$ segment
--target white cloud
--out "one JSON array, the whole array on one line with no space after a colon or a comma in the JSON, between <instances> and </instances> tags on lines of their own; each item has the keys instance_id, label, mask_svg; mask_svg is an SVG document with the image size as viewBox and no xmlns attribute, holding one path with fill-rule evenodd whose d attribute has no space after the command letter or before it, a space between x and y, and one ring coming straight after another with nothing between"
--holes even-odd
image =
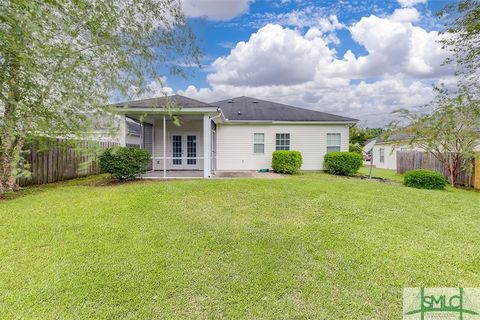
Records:
<instances>
[{"instance_id":1,"label":"white cloud","mask_svg":"<svg viewBox=\"0 0 480 320\"><path fill-rule=\"evenodd\" d=\"M420 14L419 13L415 8L402 8L400 9L396 9L392 15L390 19L390 20L398 22L416 22L420 18Z\"/></svg>"},{"instance_id":2,"label":"white cloud","mask_svg":"<svg viewBox=\"0 0 480 320\"><path fill-rule=\"evenodd\" d=\"M368 125L382 125L394 119L390 112L400 108L416 109L430 101L433 96L432 83L443 77L447 80L453 72L451 67L441 66L447 54L437 42L439 35L436 31L428 31L411 23L419 18L418 12L413 8L403 8L395 11L392 15L382 18L374 16L364 17L349 27L352 39L365 48L367 55L355 55L350 49L342 57L338 57L325 38L331 28L318 26L305 29L294 29L270 24L261 28L246 41L237 43L228 55L219 58L212 63L213 70L207 77L210 86L206 88L198 88L191 86L177 92L197 99L210 102L242 95L247 95L323 111L347 115L366 121Z\"/></svg>"},{"instance_id":3,"label":"white cloud","mask_svg":"<svg viewBox=\"0 0 480 320\"><path fill-rule=\"evenodd\" d=\"M228 56L219 58L212 63L217 72L208 75L207 80L213 84L220 84L224 83L236 85L291 85L308 81L313 79L315 75L315 67L322 62L328 62L333 56L333 51L328 48L324 40L320 37L321 33L317 32L309 32L303 37L299 32L276 25L269 24L253 34L247 42L240 42L233 48Z\"/></svg>"},{"instance_id":4,"label":"white cloud","mask_svg":"<svg viewBox=\"0 0 480 320\"><path fill-rule=\"evenodd\" d=\"M401 73L415 77L432 78L452 73L451 66L447 67L441 65L448 53L438 44L439 34L435 31L429 32L420 27L414 26L409 22L394 21L393 16L386 18L380 18L373 15L369 17L364 17L349 28L354 40L365 47L369 55L356 57L351 51L347 52L342 60L337 60L333 63L335 71L345 76L349 75L357 78L376 77L391 74Z\"/></svg>"},{"instance_id":5,"label":"white cloud","mask_svg":"<svg viewBox=\"0 0 480 320\"><path fill-rule=\"evenodd\" d=\"M427 2L427 0L397 0L399 4L403 7L412 7L418 4L422 4Z\"/></svg>"},{"instance_id":6,"label":"white cloud","mask_svg":"<svg viewBox=\"0 0 480 320\"><path fill-rule=\"evenodd\" d=\"M203 17L212 20L227 20L231 19L248 11L250 3L254 0L231 0L227 1L215 0L182 0L182 4L183 10L187 16L192 17Z\"/></svg>"},{"instance_id":7,"label":"white cloud","mask_svg":"<svg viewBox=\"0 0 480 320\"><path fill-rule=\"evenodd\" d=\"M160 77L160 78L152 81L147 85L145 90L138 95L137 88L131 88L130 95L135 99L146 99L166 95L170 95L174 93L173 89L167 85L167 77Z\"/></svg>"},{"instance_id":8,"label":"white cloud","mask_svg":"<svg viewBox=\"0 0 480 320\"><path fill-rule=\"evenodd\" d=\"M244 95L256 97L320 111L354 117L361 120L363 124L371 126L380 126L392 121L395 116L391 113L398 109L405 108L418 110L419 107L429 102L434 95L430 85L419 81L406 81L400 77L381 80L372 83L362 82L355 84L337 82L333 87L320 85L313 82L291 86L250 86L216 85L209 88L197 88L190 86L185 90L181 90L177 93L204 101L212 102L232 97Z\"/></svg>"}]
</instances>

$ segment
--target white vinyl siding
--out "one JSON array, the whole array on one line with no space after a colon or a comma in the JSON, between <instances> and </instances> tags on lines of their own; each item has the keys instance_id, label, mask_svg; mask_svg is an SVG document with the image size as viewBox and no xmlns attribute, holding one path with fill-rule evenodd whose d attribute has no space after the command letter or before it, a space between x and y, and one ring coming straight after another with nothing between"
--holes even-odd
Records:
<instances>
[{"instance_id":1,"label":"white vinyl siding","mask_svg":"<svg viewBox=\"0 0 480 320\"><path fill-rule=\"evenodd\" d=\"M254 153L257 154L264 154L264 133L254 133Z\"/></svg>"},{"instance_id":2,"label":"white vinyl siding","mask_svg":"<svg viewBox=\"0 0 480 320\"><path fill-rule=\"evenodd\" d=\"M327 153L341 151L341 134L339 133L327 133Z\"/></svg>"},{"instance_id":3,"label":"white vinyl siding","mask_svg":"<svg viewBox=\"0 0 480 320\"><path fill-rule=\"evenodd\" d=\"M275 141L276 145L276 150L290 150L290 134L288 133L278 133L277 132Z\"/></svg>"},{"instance_id":4,"label":"white vinyl siding","mask_svg":"<svg viewBox=\"0 0 480 320\"><path fill-rule=\"evenodd\" d=\"M341 142L340 151L348 151L348 142L349 136L348 125L294 124L217 124L217 170L224 171L258 170L264 168L271 168L271 162L272 154L276 149L276 133L290 133L290 150L296 150L302 152L303 162L301 170L323 170L323 159L326 152L326 141L327 133L340 133L341 137ZM264 133L264 154L252 154L252 140L254 133Z\"/></svg>"},{"instance_id":5,"label":"white vinyl siding","mask_svg":"<svg viewBox=\"0 0 480 320\"><path fill-rule=\"evenodd\" d=\"M197 157L203 157L203 120L197 119L199 120L185 119L185 120L181 118L182 121L180 126L178 126L171 121L166 120L166 128L167 134L166 138L167 148L166 147L167 157L170 157L169 151L172 145L171 138L172 134L181 134L185 135L192 134L196 134L197 136L195 143L197 144ZM155 120L154 125L154 146L153 151L155 157L163 157L163 120L160 118ZM158 159L153 161L153 170L163 170L163 159ZM202 169L203 160L197 161L200 169ZM189 142L185 141L186 145ZM168 164L166 169L169 169Z\"/></svg>"}]
</instances>

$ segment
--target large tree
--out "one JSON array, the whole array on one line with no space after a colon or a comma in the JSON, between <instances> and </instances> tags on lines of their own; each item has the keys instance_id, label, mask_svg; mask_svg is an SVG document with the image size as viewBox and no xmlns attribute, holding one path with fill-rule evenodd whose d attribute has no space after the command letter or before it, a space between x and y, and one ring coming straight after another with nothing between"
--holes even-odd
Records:
<instances>
[{"instance_id":1,"label":"large tree","mask_svg":"<svg viewBox=\"0 0 480 320\"><path fill-rule=\"evenodd\" d=\"M33 135L79 137L93 119L105 112L105 105L113 94L127 95L133 87L140 90L146 87L144 82L156 79L160 76L158 70L167 70L173 73L182 72L177 66L185 63L198 64L198 50L191 31L185 21L179 0L39 0L0 0L0 194L14 189L20 152L26 140Z\"/></svg>"},{"instance_id":2,"label":"large tree","mask_svg":"<svg viewBox=\"0 0 480 320\"><path fill-rule=\"evenodd\" d=\"M408 125L396 126L395 131L405 133L410 136L409 143L412 147L420 148L430 153L438 160L442 163L449 177L449 181L452 186L456 186L459 174L461 169L466 169L466 164L471 160L474 155L474 149L480 145L480 103L475 98L466 91L461 90L455 95L442 91L439 92L435 100L430 103L431 112L424 114L414 114L404 110L401 111L403 118L407 120Z\"/></svg>"},{"instance_id":3,"label":"large tree","mask_svg":"<svg viewBox=\"0 0 480 320\"><path fill-rule=\"evenodd\" d=\"M441 42L445 48L451 52L451 56L445 62L449 64L455 63L460 86L467 86L476 91L477 95L480 84L479 80L480 76L480 1L476 0L460 0L449 5L439 12L439 14L445 26L442 32L443 36Z\"/></svg>"}]
</instances>

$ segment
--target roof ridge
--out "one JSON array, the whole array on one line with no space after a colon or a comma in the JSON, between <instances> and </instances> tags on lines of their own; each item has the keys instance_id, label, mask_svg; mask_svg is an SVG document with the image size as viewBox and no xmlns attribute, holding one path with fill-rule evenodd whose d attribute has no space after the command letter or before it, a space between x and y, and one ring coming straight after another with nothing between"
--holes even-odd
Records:
<instances>
[{"instance_id":1,"label":"roof ridge","mask_svg":"<svg viewBox=\"0 0 480 320\"><path fill-rule=\"evenodd\" d=\"M322 111L314 110L302 107L294 106L281 103L275 101L271 101L247 96L238 96L240 97L236 97L213 102L211 103L213 104L225 101L231 100L235 101L235 99L242 98L246 98L259 101L270 103L274 103L282 106L285 107L302 110L305 110L321 114L327 115L334 116L350 120L354 120L358 121L358 119L351 118L342 116L336 114L324 112Z\"/></svg>"}]
</instances>

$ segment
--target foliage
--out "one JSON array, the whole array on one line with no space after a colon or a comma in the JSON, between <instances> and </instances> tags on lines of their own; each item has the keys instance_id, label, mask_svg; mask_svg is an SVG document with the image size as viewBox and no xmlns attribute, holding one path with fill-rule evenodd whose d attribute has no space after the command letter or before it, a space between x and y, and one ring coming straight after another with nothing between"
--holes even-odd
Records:
<instances>
[{"instance_id":1,"label":"foliage","mask_svg":"<svg viewBox=\"0 0 480 320\"><path fill-rule=\"evenodd\" d=\"M438 283L439 274L443 283L480 283L476 254L466 254L462 247L476 248L480 242L480 202L478 192L453 189L448 192L436 192L356 179L345 179L321 173L307 173L283 179L225 179L158 182L142 182L96 187L69 182L22 189L31 193L12 200L0 201L2 269L0 273L0 291L7 294L0 301L2 319L126 319L215 319L273 319L296 318L344 319L398 319L402 309L399 286L421 276L424 283ZM333 292L342 299L341 305L334 299L325 299L325 292ZM351 290L371 287L373 282L376 290ZM418 241L435 235L434 241Z\"/></svg>"},{"instance_id":2,"label":"foliage","mask_svg":"<svg viewBox=\"0 0 480 320\"><path fill-rule=\"evenodd\" d=\"M422 189L444 189L447 183L444 177L441 173L429 170L423 169L417 169L411 170L406 172L404 176L404 184L409 187L412 187Z\"/></svg>"},{"instance_id":3,"label":"foliage","mask_svg":"<svg viewBox=\"0 0 480 320\"><path fill-rule=\"evenodd\" d=\"M444 18L445 26L442 32L445 36L440 39L444 48L448 49L453 55L446 60L446 64L455 64L456 73L459 77L461 86L473 86L473 90L478 90L478 71L480 68L480 41L478 40L480 36L480 1L476 0L461 0L448 5L439 12L439 16Z\"/></svg>"},{"instance_id":4,"label":"foliage","mask_svg":"<svg viewBox=\"0 0 480 320\"><path fill-rule=\"evenodd\" d=\"M137 178L140 174L145 173L151 160L149 152L143 149L135 148L124 147L120 148L111 148L106 150L100 155L99 159L101 170L112 175L115 179L125 181Z\"/></svg>"},{"instance_id":5,"label":"foliage","mask_svg":"<svg viewBox=\"0 0 480 320\"><path fill-rule=\"evenodd\" d=\"M363 154L363 148L358 145L350 143L349 146L349 152L355 152L361 154Z\"/></svg>"},{"instance_id":6,"label":"foliage","mask_svg":"<svg viewBox=\"0 0 480 320\"><path fill-rule=\"evenodd\" d=\"M349 128L350 143L353 144L364 145L367 140L377 137L383 134L385 130L382 128L362 128L355 124Z\"/></svg>"},{"instance_id":7,"label":"foliage","mask_svg":"<svg viewBox=\"0 0 480 320\"><path fill-rule=\"evenodd\" d=\"M456 186L459 173L459 169L465 166L468 160L474 156L474 150L478 146L480 139L480 133L478 125L480 122L480 106L479 101L474 99L468 92L463 91L459 91L458 96L453 97L443 91L439 91L437 97L431 104L432 112L430 113L417 115L405 110L399 111L402 117L407 123L406 125L393 124L393 130L406 134L410 137L408 142L411 147L417 147L433 154L443 165L449 174L449 181L452 186Z\"/></svg>"},{"instance_id":8,"label":"foliage","mask_svg":"<svg viewBox=\"0 0 480 320\"><path fill-rule=\"evenodd\" d=\"M39 134L52 137L73 137L77 139L93 131L93 123L106 118L105 114L108 110L104 107L108 102L112 92L119 95L136 95L146 90L146 83L160 78L157 70L168 70L172 73L182 73L177 65L198 64L198 51L191 31L183 15L180 0L157 0L121 1L115 0L35 1L3 1L0 8L0 108L3 112L0 122L0 194L15 188L15 176L17 172L20 152L24 143L30 136ZM106 131L115 131L116 124L111 120L101 124ZM185 61L172 64L180 55Z\"/></svg>"},{"instance_id":9,"label":"foliage","mask_svg":"<svg viewBox=\"0 0 480 320\"><path fill-rule=\"evenodd\" d=\"M324 158L324 167L326 171L332 174L338 175L353 176L359 170L363 163L363 158L361 154L354 152L332 152L326 154Z\"/></svg>"},{"instance_id":10,"label":"foliage","mask_svg":"<svg viewBox=\"0 0 480 320\"><path fill-rule=\"evenodd\" d=\"M300 152L296 151L279 150L273 152L272 157L272 167L275 172L287 174L293 174L297 173L300 168L302 164L302 156Z\"/></svg>"}]
</instances>

